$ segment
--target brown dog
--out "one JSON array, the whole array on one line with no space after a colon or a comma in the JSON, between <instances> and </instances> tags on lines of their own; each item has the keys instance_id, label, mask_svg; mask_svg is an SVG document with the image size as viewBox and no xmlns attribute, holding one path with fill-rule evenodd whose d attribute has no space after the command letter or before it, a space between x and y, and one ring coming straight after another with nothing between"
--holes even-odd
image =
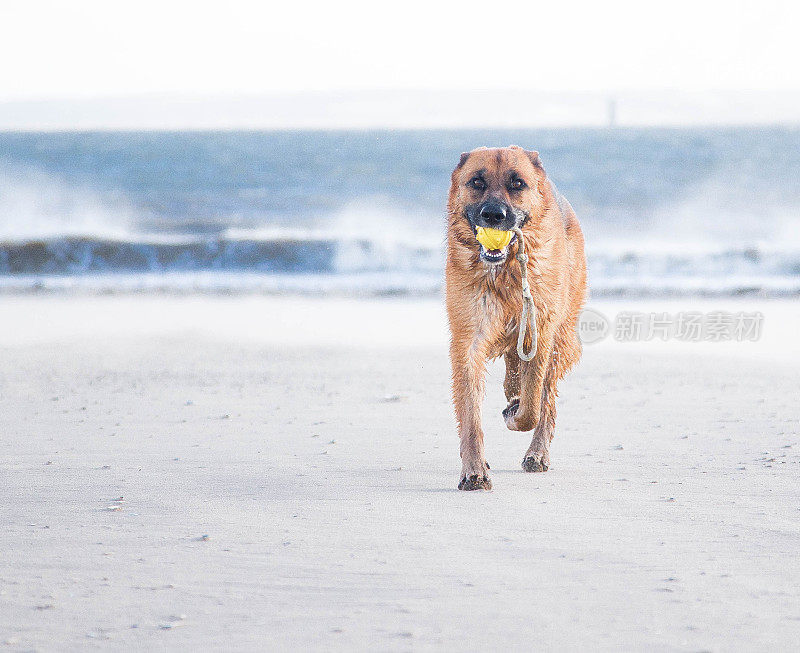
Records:
<instances>
[{"instance_id":1,"label":"brown dog","mask_svg":"<svg viewBox=\"0 0 800 653\"><path fill-rule=\"evenodd\" d=\"M450 355L452 366L454 406L459 428L462 469L459 490L491 489L484 449L481 416L486 361L504 355L506 369L504 387L508 405L502 414L509 430L535 431L521 465L526 472L547 471L549 464L549 446L555 427L557 383L580 358L581 348L576 325L586 294L586 269L583 236L573 209L550 182L536 153L513 146L499 149L482 148L463 154L452 175L448 206L449 222L447 243L446 296L451 335ZM509 231L516 226L522 230L529 259L527 270L534 299L538 340L534 358L528 363L517 356L516 345L522 308L520 263L514 258L518 248L516 236L504 250L488 250L475 239L477 226ZM530 350L531 338L527 335L525 351Z\"/></svg>"}]
</instances>

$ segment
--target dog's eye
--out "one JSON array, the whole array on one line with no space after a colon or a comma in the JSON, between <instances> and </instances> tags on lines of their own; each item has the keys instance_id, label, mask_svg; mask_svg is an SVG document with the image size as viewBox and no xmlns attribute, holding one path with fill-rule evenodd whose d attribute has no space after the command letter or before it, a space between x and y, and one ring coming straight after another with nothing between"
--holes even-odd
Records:
<instances>
[{"instance_id":1,"label":"dog's eye","mask_svg":"<svg viewBox=\"0 0 800 653\"><path fill-rule=\"evenodd\" d=\"M512 180L510 185L512 190L520 190L524 188L525 188L526 184L523 180L519 178L516 178Z\"/></svg>"},{"instance_id":2,"label":"dog's eye","mask_svg":"<svg viewBox=\"0 0 800 653\"><path fill-rule=\"evenodd\" d=\"M474 177L468 182L468 186L478 190L483 190L486 186L484 180L479 177Z\"/></svg>"}]
</instances>

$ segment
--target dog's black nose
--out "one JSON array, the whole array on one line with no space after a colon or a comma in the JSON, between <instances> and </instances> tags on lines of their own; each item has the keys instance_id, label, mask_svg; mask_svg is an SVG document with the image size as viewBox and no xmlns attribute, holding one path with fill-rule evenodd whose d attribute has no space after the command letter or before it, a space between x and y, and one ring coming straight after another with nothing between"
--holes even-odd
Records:
<instances>
[{"instance_id":1,"label":"dog's black nose","mask_svg":"<svg viewBox=\"0 0 800 653\"><path fill-rule=\"evenodd\" d=\"M507 215L507 210L504 205L496 202L487 202L482 206L479 214L481 219L489 226L498 225L506 219Z\"/></svg>"}]
</instances>

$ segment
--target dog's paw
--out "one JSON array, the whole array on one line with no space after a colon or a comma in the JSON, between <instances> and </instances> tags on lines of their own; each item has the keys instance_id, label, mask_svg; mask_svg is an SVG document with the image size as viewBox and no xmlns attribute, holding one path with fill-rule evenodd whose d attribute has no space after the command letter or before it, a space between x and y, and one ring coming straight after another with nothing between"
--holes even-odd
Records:
<instances>
[{"instance_id":1,"label":"dog's paw","mask_svg":"<svg viewBox=\"0 0 800 653\"><path fill-rule=\"evenodd\" d=\"M458 485L458 490L491 490L492 484L489 475L489 465L481 456L470 456L462 463L461 479Z\"/></svg>"},{"instance_id":2,"label":"dog's paw","mask_svg":"<svg viewBox=\"0 0 800 653\"><path fill-rule=\"evenodd\" d=\"M504 408L502 412L502 416L506 422L515 415L519 407L519 398L514 396L509 402L505 409Z\"/></svg>"},{"instance_id":3,"label":"dog's paw","mask_svg":"<svg viewBox=\"0 0 800 653\"><path fill-rule=\"evenodd\" d=\"M472 475L463 477L458 485L458 489L467 491L480 490L492 490L492 484L488 475L482 475L474 474Z\"/></svg>"},{"instance_id":4,"label":"dog's paw","mask_svg":"<svg viewBox=\"0 0 800 653\"><path fill-rule=\"evenodd\" d=\"M531 453L527 453L523 459L522 463L522 467L525 472L546 472L549 468L549 457L547 454Z\"/></svg>"},{"instance_id":5,"label":"dog's paw","mask_svg":"<svg viewBox=\"0 0 800 653\"><path fill-rule=\"evenodd\" d=\"M525 412L520 410L520 402L518 398L514 398L509 403L507 407L502 411L506 426L509 430L518 431L532 431L536 426L538 421L537 416Z\"/></svg>"}]
</instances>

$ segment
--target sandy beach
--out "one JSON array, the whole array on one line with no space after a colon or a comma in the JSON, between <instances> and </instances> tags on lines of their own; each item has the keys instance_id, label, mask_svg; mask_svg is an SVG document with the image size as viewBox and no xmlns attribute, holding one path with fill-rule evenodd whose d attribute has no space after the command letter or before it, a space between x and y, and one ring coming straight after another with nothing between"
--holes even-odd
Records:
<instances>
[{"instance_id":1,"label":"sandy beach","mask_svg":"<svg viewBox=\"0 0 800 653\"><path fill-rule=\"evenodd\" d=\"M254 297L0 296L0 644L9 651L120 650L683 650L786 650L800 637L800 447L797 364L800 311L796 303L754 300L593 303L601 311L740 307L764 312L764 338L754 343L601 343L586 347L583 361L562 386L551 471L525 475L518 466L530 437L503 428L502 367L491 367L483 416L494 491L458 493L458 445L450 405L446 326L440 300L324 300Z\"/></svg>"}]
</instances>

